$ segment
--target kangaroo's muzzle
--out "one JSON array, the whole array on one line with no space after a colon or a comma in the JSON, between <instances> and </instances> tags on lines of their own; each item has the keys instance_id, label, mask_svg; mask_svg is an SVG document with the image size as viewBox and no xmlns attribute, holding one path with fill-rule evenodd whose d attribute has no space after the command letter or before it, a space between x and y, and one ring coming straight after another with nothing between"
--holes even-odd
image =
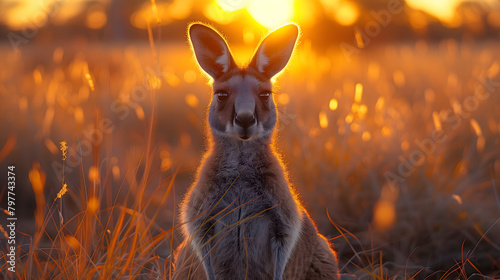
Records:
<instances>
[{"instance_id":1,"label":"kangaroo's muzzle","mask_svg":"<svg viewBox=\"0 0 500 280\"><path fill-rule=\"evenodd\" d=\"M245 112L241 112L237 113L234 119L233 124L238 134L241 139L246 140L250 138L254 133L255 131L254 127L256 126L257 121L253 112L247 111L243 111Z\"/></svg>"}]
</instances>

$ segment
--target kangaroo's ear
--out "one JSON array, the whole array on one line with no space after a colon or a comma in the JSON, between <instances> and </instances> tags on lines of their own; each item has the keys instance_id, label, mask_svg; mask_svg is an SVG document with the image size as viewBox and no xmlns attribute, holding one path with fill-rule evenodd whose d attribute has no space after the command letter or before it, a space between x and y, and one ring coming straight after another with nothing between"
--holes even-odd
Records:
<instances>
[{"instance_id":1,"label":"kangaroo's ear","mask_svg":"<svg viewBox=\"0 0 500 280\"><path fill-rule=\"evenodd\" d=\"M298 26L294 24L288 24L278 29L266 36L259 46L249 66L256 68L254 69L263 74L270 79L282 70L287 64L292 54L298 37L299 31Z\"/></svg>"},{"instance_id":2,"label":"kangaroo's ear","mask_svg":"<svg viewBox=\"0 0 500 280\"><path fill-rule=\"evenodd\" d=\"M215 79L225 73L236 65L228 47L225 41L219 33L210 27L199 23L196 23L189 26L189 39L197 60L202 69L213 78Z\"/></svg>"}]
</instances>

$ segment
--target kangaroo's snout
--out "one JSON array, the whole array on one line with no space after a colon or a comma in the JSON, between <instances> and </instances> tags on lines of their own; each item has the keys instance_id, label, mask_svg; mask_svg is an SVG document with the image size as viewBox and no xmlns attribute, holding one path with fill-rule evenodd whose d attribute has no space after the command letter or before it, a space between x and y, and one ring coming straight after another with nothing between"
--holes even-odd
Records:
<instances>
[{"instance_id":1,"label":"kangaroo's snout","mask_svg":"<svg viewBox=\"0 0 500 280\"><path fill-rule=\"evenodd\" d=\"M238 92L235 99L234 108L234 118L233 123L234 129L238 137L243 140L247 140L255 134L257 121L255 110L256 108L256 103L252 93L247 91L243 89Z\"/></svg>"},{"instance_id":2,"label":"kangaroo's snout","mask_svg":"<svg viewBox=\"0 0 500 280\"><path fill-rule=\"evenodd\" d=\"M246 140L250 138L254 133L255 132L253 128L255 127L257 121L253 112L249 111L245 111L237 113L234 119L234 125L236 126L236 130L239 132L238 135L242 140Z\"/></svg>"},{"instance_id":3,"label":"kangaroo's snout","mask_svg":"<svg viewBox=\"0 0 500 280\"><path fill-rule=\"evenodd\" d=\"M244 112L236 115L235 119L235 123L243 128L247 129L248 128L256 123L256 120L254 114L250 112Z\"/></svg>"}]
</instances>

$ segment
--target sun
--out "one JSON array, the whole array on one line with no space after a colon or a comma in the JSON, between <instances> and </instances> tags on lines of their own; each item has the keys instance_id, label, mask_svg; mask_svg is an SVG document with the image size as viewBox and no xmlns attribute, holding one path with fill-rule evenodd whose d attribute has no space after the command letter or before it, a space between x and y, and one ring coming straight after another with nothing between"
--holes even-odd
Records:
<instances>
[{"instance_id":1,"label":"sun","mask_svg":"<svg viewBox=\"0 0 500 280\"><path fill-rule=\"evenodd\" d=\"M257 22L266 27L270 28L284 23L290 20L294 13L294 0L252 0L248 2L247 10L250 14Z\"/></svg>"}]
</instances>

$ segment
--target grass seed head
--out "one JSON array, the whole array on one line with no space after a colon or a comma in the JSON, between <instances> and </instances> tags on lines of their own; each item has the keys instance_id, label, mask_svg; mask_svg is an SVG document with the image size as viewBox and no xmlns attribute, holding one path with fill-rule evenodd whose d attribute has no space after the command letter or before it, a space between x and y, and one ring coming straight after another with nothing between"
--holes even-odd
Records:
<instances>
[{"instance_id":1,"label":"grass seed head","mask_svg":"<svg viewBox=\"0 0 500 280\"><path fill-rule=\"evenodd\" d=\"M67 151L68 147L67 146L67 142L65 141L61 141L60 144L60 149L62 153L62 157L63 161L66 160L67 156Z\"/></svg>"}]
</instances>

